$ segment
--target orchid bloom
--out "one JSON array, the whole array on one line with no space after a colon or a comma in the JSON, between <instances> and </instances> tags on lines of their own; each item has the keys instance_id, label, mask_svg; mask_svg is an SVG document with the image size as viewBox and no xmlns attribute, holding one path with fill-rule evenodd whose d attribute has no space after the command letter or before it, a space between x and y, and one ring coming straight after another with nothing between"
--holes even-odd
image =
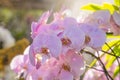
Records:
<instances>
[{"instance_id":1,"label":"orchid bloom","mask_svg":"<svg viewBox=\"0 0 120 80\"><path fill-rule=\"evenodd\" d=\"M85 39L85 35L83 31L78 27L78 23L77 22L74 18L66 17L63 22L63 25L64 29L58 36L60 39L62 43L62 48L63 46L62 50L64 54L65 53L70 49L75 49L76 51L80 51L80 50L83 46Z\"/></svg>"},{"instance_id":2,"label":"orchid bloom","mask_svg":"<svg viewBox=\"0 0 120 80\"><path fill-rule=\"evenodd\" d=\"M19 75L24 72L24 76L25 80L80 80L80 77L84 74L85 70L85 60L83 56L88 52L84 52L82 55L81 53L83 49L93 53L101 49L106 40L106 34L104 30L109 28L111 24L116 28L116 24L119 25L119 21L116 17L117 14L115 12L111 19L110 16L111 16L108 10L102 10L102 11L98 11L92 14L81 23L77 22L74 18L66 16L61 12L57 13L54 14L54 19L50 23L46 23L50 15L50 12L45 12L38 21L39 22L33 22L31 26L31 32L32 32L31 36L33 40L31 44L25 50L23 55L19 55L14 58L13 59L10 65L12 70L13 70ZM106 79L102 72L98 75L97 76L98 72L93 70L89 70L91 71L86 72L85 76L83 80L87 80L89 79L93 80ZM110 24L110 20L115 22ZM86 57L89 58L89 57L90 56Z\"/></svg>"},{"instance_id":3,"label":"orchid bloom","mask_svg":"<svg viewBox=\"0 0 120 80\"><path fill-rule=\"evenodd\" d=\"M84 64L84 60L82 56L77 52L75 50L71 49L72 50L67 51L67 53L61 56L60 55L60 60L62 63L62 68L65 70L69 71L73 76L75 80L79 80L80 76L84 73L84 66L85 68Z\"/></svg>"},{"instance_id":4,"label":"orchid bloom","mask_svg":"<svg viewBox=\"0 0 120 80\"><path fill-rule=\"evenodd\" d=\"M88 23L92 25L96 25L102 29L106 32L107 32L110 27L110 19L111 15L109 11L110 10L98 10L100 11L96 11L89 15L88 14L88 18L87 16L86 19L85 18L84 23L87 23L88 25Z\"/></svg>"},{"instance_id":5,"label":"orchid bloom","mask_svg":"<svg viewBox=\"0 0 120 80\"><path fill-rule=\"evenodd\" d=\"M112 31L114 35L120 35L120 14L116 12L114 12L114 13L111 17L110 21L111 25L111 31Z\"/></svg>"},{"instance_id":6,"label":"orchid bloom","mask_svg":"<svg viewBox=\"0 0 120 80\"><path fill-rule=\"evenodd\" d=\"M31 37L34 39L39 32L38 31L41 27L42 26L46 24L48 19L50 15L50 12L49 11L44 13L43 14L39 20L38 22L32 22L31 27Z\"/></svg>"},{"instance_id":7,"label":"orchid bloom","mask_svg":"<svg viewBox=\"0 0 120 80\"><path fill-rule=\"evenodd\" d=\"M10 64L10 67L13 71L14 69L14 73L15 71L17 75L18 73L18 76L25 78L27 75L27 74L31 72L35 69L34 66L32 66L29 60L29 50L30 46L28 46L25 50L23 55L18 55L13 58Z\"/></svg>"},{"instance_id":8,"label":"orchid bloom","mask_svg":"<svg viewBox=\"0 0 120 80\"><path fill-rule=\"evenodd\" d=\"M62 45L60 40L56 35L52 34L38 34L33 41L33 43L31 45L29 54L30 56L30 60L33 65L39 65L38 68L42 62L45 62L48 58L53 57L58 57L61 52Z\"/></svg>"},{"instance_id":9,"label":"orchid bloom","mask_svg":"<svg viewBox=\"0 0 120 80\"><path fill-rule=\"evenodd\" d=\"M23 67L22 67L24 63L23 59L23 55L18 55L16 56L12 59L12 60L10 64L10 68L15 72L18 74L22 72Z\"/></svg>"},{"instance_id":10,"label":"orchid bloom","mask_svg":"<svg viewBox=\"0 0 120 80\"><path fill-rule=\"evenodd\" d=\"M103 44L105 43L106 39L106 33L102 30L94 25L95 26L93 26L86 24L82 23L79 25L79 29L80 27L85 33L85 45L86 43L88 47L89 46L95 49L100 49Z\"/></svg>"},{"instance_id":11,"label":"orchid bloom","mask_svg":"<svg viewBox=\"0 0 120 80\"><path fill-rule=\"evenodd\" d=\"M61 54L59 57L59 59L57 59L53 57L52 57L46 61L46 62L41 65L39 69L38 68L36 72L35 70L35 73L28 76L29 79L31 77L32 79L30 80L71 80L75 79L73 80L78 80L83 73L84 71L84 64L83 57L80 55L76 53L75 52L74 50L70 50L65 54Z\"/></svg>"}]
</instances>

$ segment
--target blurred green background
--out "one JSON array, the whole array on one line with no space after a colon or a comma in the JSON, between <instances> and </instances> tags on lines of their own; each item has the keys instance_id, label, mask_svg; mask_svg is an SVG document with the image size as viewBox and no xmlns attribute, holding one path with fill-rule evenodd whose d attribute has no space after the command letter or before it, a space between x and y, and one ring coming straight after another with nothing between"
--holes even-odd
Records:
<instances>
[{"instance_id":1,"label":"blurred green background","mask_svg":"<svg viewBox=\"0 0 120 80\"><path fill-rule=\"evenodd\" d=\"M14 9L4 8L0 8L0 25L4 26L5 28L9 29L9 30L15 39L18 40L25 37L29 39L30 39L30 28L31 30L30 26L31 28L31 23L32 21L36 21L38 17L39 17L42 12L42 10L29 10L21 9L23 10Z\"/></svg>"}]
</instances>

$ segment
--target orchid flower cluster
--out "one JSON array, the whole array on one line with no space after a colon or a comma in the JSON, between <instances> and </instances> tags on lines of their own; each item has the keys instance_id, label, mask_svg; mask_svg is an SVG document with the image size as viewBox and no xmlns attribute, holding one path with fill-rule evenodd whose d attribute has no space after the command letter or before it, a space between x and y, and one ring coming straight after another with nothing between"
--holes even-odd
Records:
<instances>
[{"instance_id":1,"label":"orchid flower cluster","mask_svg":"<svg viewBox=\"0 0 120 80\"><path fill-rule=\"evenodd\" d=\"M18 78L21 80L72 80L82 80L80 79L86 80L90 79L91 80L103 80L112 79L105 67L103 62L97 54L102 54L98 52L102 50L102 46L105 44L106 40L106 32L108 32L109 31L111 22L110 23L111 17L109 11L104 10L106 11L99 11L94 13L90 15L82 22L78 21L75 18L68 16L63 12L57 12L53 14L54 19L50 22L48 24L49 17L51 16L51 12L45 12L38 21L39 22L32 22L31 29L31 36L33 40L30 46L28 46L24 52L24 54L15 56L11 62L10 66L12 70L18 74ZM100 74L98 71L90 70L87 71L86 68L87 65L86 56L83 55L86 54L91 55L87 58L92 58L92 57L96 58L99 62L96 62L98 69L102 69L101 70ZM103 64L102 67L99 63ZM120 31L116 32L119 33L119 32ZM87 73L89 74L84 74ZM98 73L99 75L96 74ZM84 78L82 77L85 76Z\"/></svg>"}]
</instances>

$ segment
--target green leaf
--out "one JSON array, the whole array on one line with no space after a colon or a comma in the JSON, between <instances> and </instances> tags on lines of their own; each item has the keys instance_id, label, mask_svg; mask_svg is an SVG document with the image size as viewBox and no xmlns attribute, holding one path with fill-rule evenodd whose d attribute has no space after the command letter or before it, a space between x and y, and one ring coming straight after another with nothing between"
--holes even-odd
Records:
<instances>
[{"instance_id":1,"label":"green leaf","mask_svg":"<svg viewBox=\"0 0 120 80\"><path fill-rule=\"evenodd\" d=\"M90 67L92 67L96 64L97 60L98 59L94 59L90 65Z\"/></svg>"},{"instance_id":2,"label":"green leaf","mask_svg":"<svg viewBox=\"0 0 120 80\"><path fill-rule=\"evenodd\" d=\"M107 34L107 38L110 39L111 38L115 38L120 40L120 35L116 36L109 34Z\"/></svg>"},{"instance_id":3,"label":"green leaf","mask_svg":"<svg viewBox=\"0 0 120 80\"><path fill-rule=\"evenodd\" d=\"M114 71L113 79L114 78L120 73L119 69L120 71L120 66L117 66Z\"/></svg>"},{"instance_id":4,"label":"green leaf","mask_svg":"<svg viewBox=\"0 0 120 80\"><path fill-rule=\"evenodd\" d=\"M115 11L119 11L119 7L113 4L113 8L114 6Z\"/></svg>"},{"instance_id":5,"label":"green leaf","mask_svg":"<svg viewBox=\"0 0 120 80\"><path fill-rule=\"evenodd\" d=\"M103 9L105 9L109 10L111 14L113 14L115 10L115 6L111 5L113 4L108 3L104 3L103 5Z\"/></svg>"},{"instance_id":6,"label":"green leaf","mask_svg":"<svg viewBox=\"0 0 120 80\"><path fill-rule=\"evenodd\" d=\"M113 50L116 56L120 56L120 42L118 43L114 46Z\"/></svg>"},{"instance_id":7,"label":"green leaf","mask_svg":"<svg viewBox=\"0 0 120 80\"><path fill-rule=\"evenodd\" d=\"M88 4L86 5L81 7L81 10L89 10L94 11L101 10L103 8L99 5L95 4Z\"/></svg>"},{"instance_id":8,"label":"green leaf","mask_svg":"<svg viewBox=\"0 0 120 80\"><path fill-rule=\"evenodd\" d=\"M116 56L120 56L120 40L118 41L117 42L114 40L111 41L110 43L107 43L107 45L106 46L108 47L108 50L107 51L109 51L112 54L116 55ZM106 59L105 59L107 63L106 64L106 68L109 69L112 65L116 59L117 58L108 54L106 54ZM115 41L114 43L112 42ZM113 50L111 51L111 49ZM108 46L109 45L109 47ZM109 47L111 47L109 48ZM110 48L112 48L110 49Z\"/></svg>"},{"instance_id":9,"label":"green leaf","mask_svg":"<svg viewBox=\"0 0 120 80\"><path fill-rule=\"evenodd\" d=\"M107 60L108 63L105 65L107 70L108 69L109 69L112 65L116 59L115 57L107 54L106 56Z\"/></svg>"},{"instance_id":10,"label":"green leaf","mask_svg":"<svg viewBox=\"0 0 120 80\"><path fill-rule=\"evenodd\" d=\"M120 0L114 0L114 4L118 7L120 7Z\"/></svg>"},{"instance_id":11,"label":"green leaf","mask_svg":"<svg viewBox=\"0 0 120 80\"><path fill-rule=\"evenodd\" d=\"M111 50L108 48L111 47L111 48L117 44L119 41L120 43L120 39L114 39L106 43L110 46L109 47L105 44L102 46L102 50L107 51Z\"/></svg>"}]
</instances>

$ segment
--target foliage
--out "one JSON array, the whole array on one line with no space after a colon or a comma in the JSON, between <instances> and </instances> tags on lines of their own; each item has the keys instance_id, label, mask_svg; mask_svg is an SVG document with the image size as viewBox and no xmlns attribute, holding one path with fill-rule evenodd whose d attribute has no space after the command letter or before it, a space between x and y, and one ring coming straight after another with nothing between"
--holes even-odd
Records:
<instances>
[{"instance_id":1,"label":"foliage","mask_svg":"<svg viewBox=\"0 0 120 80\"><path fill-rule=\"evenodd\" d=\"M93 11L102 10L106 10L106 9L110 11L112 15L114 12L114 11L118 11L119 13L120 1L120 0L114 0L114 4L106 3L101 4L103 5L93 4L94 3L85 5L82 7L81 6L81 10L89 10Z\"/></svg>"},{"instance_id":2,"label":"foliage","mask_svg":"<svg viewBox=\"0 0 120 80\"><path fill-rule=\"evenodd\" d=\"M120 7L120 0L114 0L114 4L118 7Z\"/></svg>"}]
</instances>

